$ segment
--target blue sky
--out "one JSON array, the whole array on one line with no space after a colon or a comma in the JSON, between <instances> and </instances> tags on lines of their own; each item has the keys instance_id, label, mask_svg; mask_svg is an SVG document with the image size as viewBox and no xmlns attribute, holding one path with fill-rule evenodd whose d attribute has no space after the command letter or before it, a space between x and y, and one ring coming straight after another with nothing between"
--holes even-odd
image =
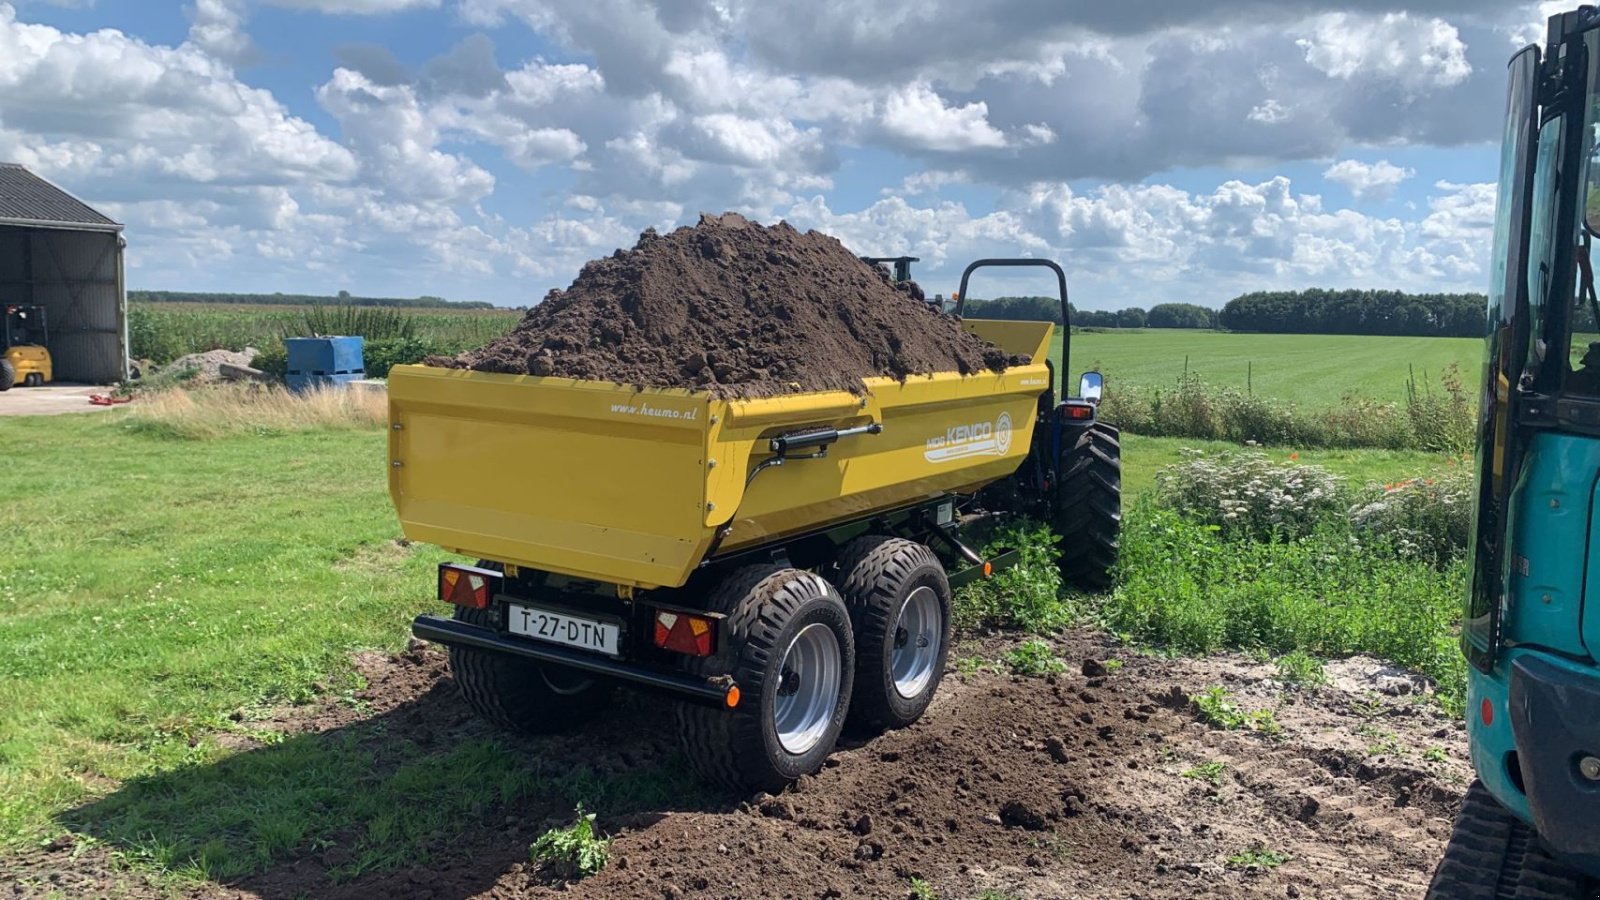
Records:
<instances>
[{"instance_id":1,"label":"blue sky","mask_svg":"<svg viewBox=\"0 0 1600 900\"><path fill-rule=\"evenodd\" d=\"M748 0L224 0L0 0L0 159L25 163L127 222L132 288L426 295L526 305L571 281L582 262L630 244L644 227L669 228L721 209L828 231L862 254L922 256L918 276L929 289L950 291L966 261L979 256L1038 255L1063 262L1080 306L1104 309L1182 299L1216 306L1242 291L1313 286L1481 291L1505 60L1553 4L1216 0L1159 5L1013 0L822 0L790 5ZM1028 291L1028 282L994 280L979 292Z\"/></svg>"}]
</instances>

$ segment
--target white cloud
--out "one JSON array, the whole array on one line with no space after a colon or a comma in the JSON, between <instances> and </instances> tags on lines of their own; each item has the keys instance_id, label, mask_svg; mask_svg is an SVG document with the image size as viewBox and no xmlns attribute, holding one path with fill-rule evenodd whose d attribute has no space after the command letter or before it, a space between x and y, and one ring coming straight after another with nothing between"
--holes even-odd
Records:
<instances>
[{"instance_id":1,"label":"white cloud","mask_svg":"<svg viewBox=\"0 0 1600 900\"><path fill-rule=\"evenodd\" d=\"M1297 41L1308 63L1331 77L1348 80L1363 76L1394 80L1414 90L1457 86L1473 72L1457 28L1440 18L1421 19L1404 12L1386 13L1380 17L1341 13L1326 14L1317 19L1310 35Z\"/></svg>"},{"instance_id":2,"label":"white cloud","mask_svg":"<svg viewBox=\"0 0 1600 900\"><path fill-rule=\"evenodd\" d=\"M1411 170L1345 159L1357 148L1471 144L1494 139L1506 29L1532 19L1532 3L1510 12L1487 0L1347 1L1334 12L1313 0L1209 0L1188 4L1040 4L1035 0L824 0L800 5L718 0L457 0L445 14L488 27L535 30L548 55L500 67L507 48L529 45L527 35L473 34L415 64L376 44L343 45L314 95L331 118L298 116L269 92L249 85L248 0L193 0L190 38L163 48L110 30L81 35L17 22L14 8L0 0L0 156L19 159L106 203L135 226L139 273L178 284L225 257L230 280L354 277L454 296L530 300L648 225L666 227L699 211L731 208L768 221L779 213L838 233L863 252L919 254L933 278L973 256L1027 253L1069 261L1079 282L1111 296L1181 292L1221 300L1242 288L1306 284L1476 288L1485 209L1480 185L1436 184L1423 209L1388 219L1325 204L1313 187L1262 176L1190 191L1161 183L1175 167L1273 172L1280 161L1337 160L1323 176L1366 201L1390 196ZM348 15L446 7L437 0L254 0L260 4ZM554 173L531 181L513 169Z\"/></svg>"},{"instance_id":3,"label":"white cloud","mask_svg":"<svg viewBox=\"0 0 1600 900\"><path fill-rule=\"evenodd\" d=\"M66 173L80 178L151 179L161 183L283 184L307 179L340 182L354 177L357 163L350 152L319 134L311 124L293 115L268 92L242 84L228 67L191 44L170 48L150 45L108 29L80 36L17 21L13 7L0 2L0 125L9 137L0 148L46 169L45 174Z\"/></svg>"},{"instance_id":4,"label":"white cloud","mask_svg":"<svg viewBox=\"0 0 1600 900\"><path fill-rule=\"evenodd\" d=\"M494 177L465 156L447 153L436 148L442 139L437 124L410 86L384 86L374 84L355 71L336 69L331 80L317 90L318 101L340 122L349 143L359 150L363 171L393 197L449 203L478 200L493 191Z\"/></svg>"},{"instance_id":5,"label":"white cloud","mask_svg":"<svg viewBox=\"0 0 1600 900\"><path fill-rule=\"evenodd\" d=\"M1399 185L1416 174L1415 169L1398 167L1384 159L1370 164L1348 159L1338 161L1323 172L1323 177L1344 186L1359 200L1373 200L1380 201L1388 199Z\"/></svg>"},{"instance_id":6,"label":"white cloud","mask_svg":"<svg viewBox=\"0 0 1600 900\"><path fill-rule=\"evenodd\" d=\"M1004 147L1007 143L1004 135L989 123L987 103L979 101L957 107L948 105L927 83L916 82L892 93L883 101L882 124L891 135L922 148L941 151Z\"/></svg>"},{"instance_id":7,"label":"white cloud","mask_svg":"<svg viewBox=\"0 0 1600 900\"><path fill-rule=\"evenodd\" d=\"M441 0L264 0L271 5L281 7L308 10L333 14L356 15L374 15L391 13L418 8L438 8L441 4Z\"/></svg>"},{"instance_id":8,"label":"white cloud","mask_svg":"<svg viewBox=\"0 0 1600 900\"><path fill-rule=\"evenodd\" d=\"M194 0L191 15L191 25L188 35L190 43L212 56L224 61L236 64L250 60L256 53L248 35L243 31L246 18L243 0Z\"/></svg>"}]
</instances>

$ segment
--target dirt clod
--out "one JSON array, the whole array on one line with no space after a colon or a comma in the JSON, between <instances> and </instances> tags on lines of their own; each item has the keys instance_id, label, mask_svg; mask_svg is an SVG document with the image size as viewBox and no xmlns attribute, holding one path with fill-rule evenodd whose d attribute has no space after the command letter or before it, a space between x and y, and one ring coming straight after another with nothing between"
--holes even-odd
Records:
<instances>
[{"instance_id":1,"label":"dirt clod","mask_svg":"<svg viewBox=\"0 0 1600 900\"><path fill-rule=\"evenodd\" d=\"M897 378L951 371L969 374L1023 362L965 332L958 320L927 305L915 284L896 285L831 237L814 231L801 233L784 222L768 228L730 212L663 235L647 229L633 248L587 263L569 288L553 291L506 336L454 358L432 357L428 364L483 371L609 381L642 386L707 390L724 397L752 397L821 390L865 391L862 379L879 375Z\"/></svg>"},{"instance_id":2,"label":"dirt clod","mask_svg":"<svg viewBox=\"0 0 1600 900\"><path fill-rule=\"evenodd\" d=\"M1000 822L1005 826L1012 828L1021 828L1032 831L1041 831L1048 827L1048 821L1045 815L1022 801L1009 801L1001 806L999 813Z\"/></svg>"}]
</instances>

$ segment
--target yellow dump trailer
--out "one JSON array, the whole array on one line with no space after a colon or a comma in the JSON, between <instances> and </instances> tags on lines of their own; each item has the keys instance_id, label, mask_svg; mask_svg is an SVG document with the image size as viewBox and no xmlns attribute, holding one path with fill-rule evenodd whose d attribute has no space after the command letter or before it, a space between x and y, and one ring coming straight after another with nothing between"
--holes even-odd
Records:
<instances>
[{"instance_id":1,"label":"yellow dump trailer","mask_svg":"<svg viewBox=\"0 0 1600 900\"><path fill-rule=\"evenodd\" d=\"M390 489L405 535L480 561L440 566L438 596L455 607L453 617L419 616L413 632L450 647L457 682L473 708L504 725L529 730L560 728L597 711L617 683L669 692L681 701L678 719L689 758L703 774L732 787L768 789L821 766L847 716L882 728L907 724L922 715L940 679L948 646L951 582L983 576L1007 560L974 550L976 527L1007 515L1042 511L1061 520L1054 498L1079 496L1083 550L1109 568L1117 515L1115 432L1093 422L1092 402L1054 400L1050 323L967 321L969 330L1033 362L997 372L868 379L865 393L822 392L727 400L707 392L413 366L391 370Z\"/></svg>"}]
</instances>

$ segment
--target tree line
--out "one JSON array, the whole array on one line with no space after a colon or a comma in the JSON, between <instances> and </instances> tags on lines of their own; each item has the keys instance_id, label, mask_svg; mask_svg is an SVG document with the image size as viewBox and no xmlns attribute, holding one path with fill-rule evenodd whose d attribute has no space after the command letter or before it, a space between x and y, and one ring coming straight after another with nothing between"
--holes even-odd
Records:
<instances>
[{"instance_id":1,"label":"tree line","mask_svg":"<svg viewBox=\"0 0 1600 900\"><path fill-rule=\"evenodd\" d=\"M416 298L387 298L354 296L348 291L339 291L336 295L264 294L162 291L158 290L130 290L127 295L130 301L140 303L180 303L282 306L311 306L328 305L419 309L493 309L495 305L482 301L453 301L433 296L424 296Z\"/></svg>"},{"instance_id":2,"label":"tree line","mask_svg":"<svg viewBox=\"0 0 1600 900\"><path fill-rule=\"evenodd\" d=\"M1176 328L1209 329L1217 327L1216 310L1189 303L1162 303L1149 308L1130 307L1119 310L1084 310L1069 304L1072 325L1076 327L1121 328ZM968 299L963 314L968 317L1007 320L1046 321L1061 325L1061 312L1059 299L1038 296L1015 297L1008 296L991 299Z\"/></svg>"},{"instance_id":3,"label":"tree line","mask_svg":"<svg viewBox=\"0 0 1600 900\"><path fill-rule=\"evenodd\" d=\"M1302 291L1264 291L1241 295L1217 310L1189 303L1160 303L1147 310L1135 306L1115 311L1071 309L1072 323L1075 327L1224 329L1238 332L1421 336L1481 337L1486 329L1486 297L1481 294L1413 294L1390 290L1338 290L1313 289ZM1046 297L1007 297L968 300L966 314L975 318L1061 322L1059 300ZM1595 330L1590 310L1582 308L1575 326L1580 330Z\"/></svg>"},{"instance_id":4,"label":"tree line","mask_svg":"<svg viewBox=\"0 0 1600 900\"><path fill-rule=\"evenodd\" d=\"M1231 300L1222 308L1218 323L1228 330L1249 332L1421 336L1481 337L1486 331L1486 297L1481 294L1411 294L1390 290L1341 290L1314 289L1302 291L1270 291L1250 293Z\"/></svg>"}]
</instances>

